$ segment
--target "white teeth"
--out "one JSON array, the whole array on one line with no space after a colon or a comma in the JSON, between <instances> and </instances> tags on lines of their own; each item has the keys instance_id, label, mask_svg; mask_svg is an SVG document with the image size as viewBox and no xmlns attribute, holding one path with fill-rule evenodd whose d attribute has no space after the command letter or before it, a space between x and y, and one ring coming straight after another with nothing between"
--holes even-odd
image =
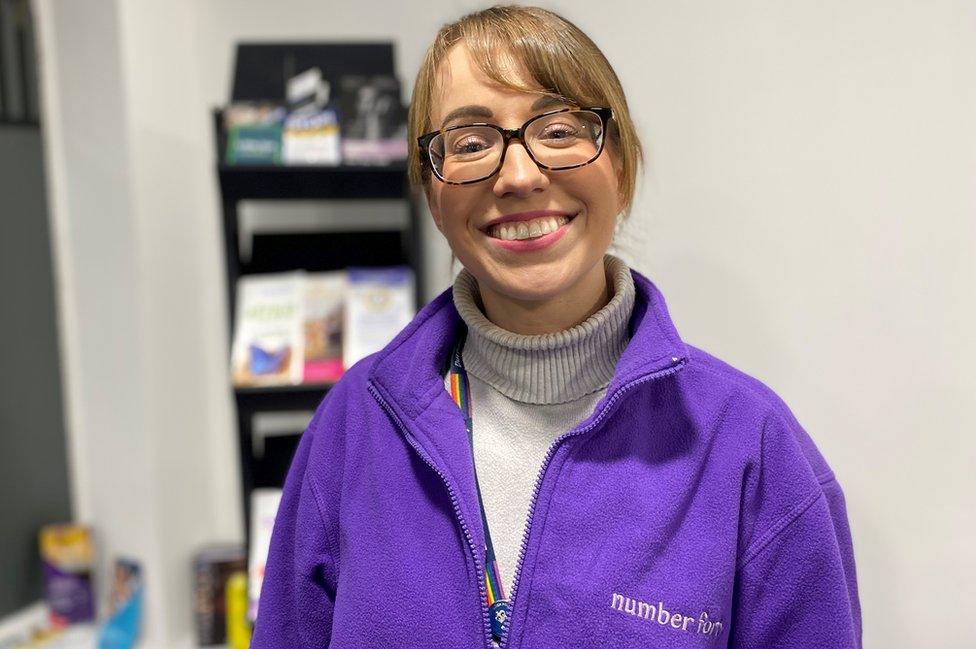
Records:
<instances>
[{"instance_id":1,"label":"white teeth","mask_svg":"<svg viewBox=\"0 0 976 649\"><path fill-rule=\"evenodd\" d=\"M519 240L538 237L552 232L568 222L569 218L563 215L556 217L544 217L532 220L495 226L490 229L489 236L504 240Z\"/></svg>"}]
</instances>

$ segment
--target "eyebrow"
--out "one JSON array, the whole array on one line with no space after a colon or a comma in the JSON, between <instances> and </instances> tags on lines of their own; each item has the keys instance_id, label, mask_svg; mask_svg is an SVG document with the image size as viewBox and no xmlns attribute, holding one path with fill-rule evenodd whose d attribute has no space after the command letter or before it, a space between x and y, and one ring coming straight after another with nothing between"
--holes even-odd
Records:
<instances>
[{"instance_id":1,"label":"eyebrow","mask_svg":"<svg viewBox=\"0 0 976 649\"><path fill-rule=\"evenodd\" d=\"M444 119L440 128L445 128L447 124L458 119L474 117L481 118L493 118L493 113L488 107L481 105L466 105L451 111ZM556 95L547 94L542 96L533 103L529 110L536 111L550 107L568 105L566 100Z\"/></svg>"}]
</instances>

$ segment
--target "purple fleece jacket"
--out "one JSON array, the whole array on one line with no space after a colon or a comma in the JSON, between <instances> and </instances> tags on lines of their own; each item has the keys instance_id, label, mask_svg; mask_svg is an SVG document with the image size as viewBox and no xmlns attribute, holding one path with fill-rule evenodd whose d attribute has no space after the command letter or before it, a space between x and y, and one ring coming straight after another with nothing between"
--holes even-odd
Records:
<instances>
[{"instance_id":1,"label":"purple fleece jacket","mask_svg":"<svg viewBox=\"0 0 976 649\"><path fill-rule=\"evenodd\" d=\"M848 649L861 646L861 622L851 539L842 490L827 463L782 400L765 385L679 339L658 288L634 270L636 300L629 325L631 337L605 395L590 417L555 441L540 469L514 583L508 587L511 609L502 646L541 649L575 647L699 647ZM361 360L328 392L304 434L289 473L274 530L252 648L290 648L491 647L484 593L483 536L471 454L462 417L442 383L453 341L463 325L447 289L427 306L384 349Z\"/></svg>"}]
</instances>

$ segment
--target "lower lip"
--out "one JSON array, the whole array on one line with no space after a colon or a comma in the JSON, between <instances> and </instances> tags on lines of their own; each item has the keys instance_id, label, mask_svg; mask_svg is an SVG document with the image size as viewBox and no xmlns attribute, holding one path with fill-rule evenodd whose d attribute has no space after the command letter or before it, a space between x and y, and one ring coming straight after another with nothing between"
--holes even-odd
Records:
<instances>
[{"instance_id":1,"label":"lower lip","mask_svg":"<svg viewBox=\"0 0 976 649\"><path fill-rule=\"evenodd\" d=\"M536 238L523 240L504 240L485 235L491 243L503 249L515 252L528 252L535 251L546 248L552 245L562 238L576 217L574 217L566 223L557 228L556 230L547 234Z\"/></svg>"}]
</instances>

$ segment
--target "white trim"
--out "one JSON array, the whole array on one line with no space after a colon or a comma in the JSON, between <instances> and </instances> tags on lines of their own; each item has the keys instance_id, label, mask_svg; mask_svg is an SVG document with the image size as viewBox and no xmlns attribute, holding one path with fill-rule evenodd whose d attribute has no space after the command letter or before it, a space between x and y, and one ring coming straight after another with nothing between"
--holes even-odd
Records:
<instances>
[{"instance_id":1,"label":"white trim","mask_svg":"<svg viewBox=\"0 0 976 649\"><path fill-rule=\"evenodd\" d=\"M34 630L47 628L48 624L48 610L46 605L43 601L39 601L0 619L0 647L4 647L8 643L16 640L29 638ZM11 646L19 646L17 643Z\"/></svg>"}]
</instances>

